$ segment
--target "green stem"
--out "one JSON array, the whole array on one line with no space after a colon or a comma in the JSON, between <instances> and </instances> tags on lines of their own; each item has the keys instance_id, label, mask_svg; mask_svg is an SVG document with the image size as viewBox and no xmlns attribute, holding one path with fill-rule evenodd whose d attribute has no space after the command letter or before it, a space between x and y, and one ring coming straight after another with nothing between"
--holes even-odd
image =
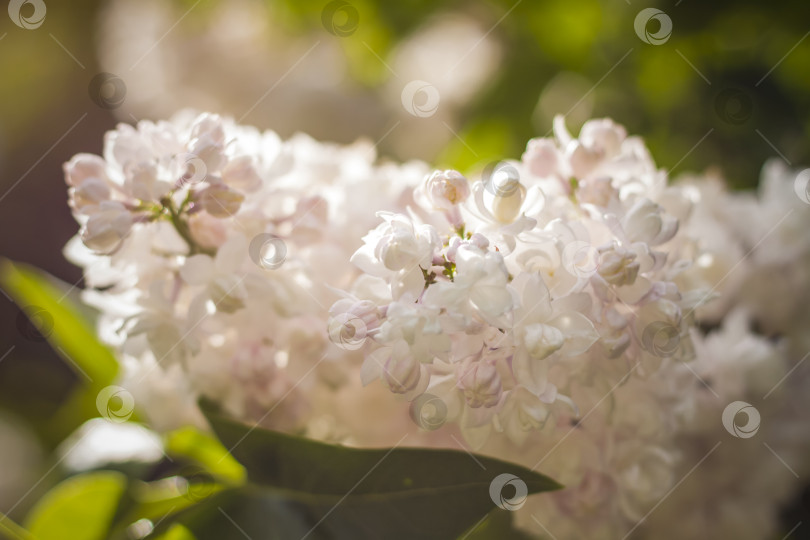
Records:
<instances>
[{"instance_id":1,"label":"green stem","mask_svg":"<svg viewBox=\"0 0 810 540\"><path fill-rule=\"evenodd\" d=\"M188 196L181 206L181 211L175 209L173 202L167 198L162 200L163 205L168 214L168 218L178 233L188 245L189 249L189 254L193 255L201 253L211 256L215 254L214 250L201 247L194 241L188 224L181 215L181 212L187 205L189 198Z\"/></svg>"}]
</instances>

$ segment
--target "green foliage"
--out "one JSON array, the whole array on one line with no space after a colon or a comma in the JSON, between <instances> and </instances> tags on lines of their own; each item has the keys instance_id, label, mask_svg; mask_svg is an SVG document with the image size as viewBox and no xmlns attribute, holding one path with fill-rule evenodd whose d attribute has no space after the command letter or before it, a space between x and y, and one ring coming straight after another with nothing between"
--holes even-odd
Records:
<instances>
[{"instance_id":1,"label":"green foliage","mask_svg":"<svg viewBox=\"0 0 810 540\"><path fill-rule=\"evenodd\" d=\"M763 138L764 134L793 164L810 160L810 130L807 126L810 80L805 74L810 54L810 39L803 39L806 29L799 22L810 18L810 3L791 2L778 5L753 0L679 3L648 2L641 5L601 0L551 0L543 2L518 2L511 0L444 0L400 2L377 0L346 0L359 15L359 23L350 36L336 38L322 29L320 12L328 2L282 1L269 3L284 14L283 25L298 34L310 32L314 39L338 39L349 63L352 77L371 88L393 80L378 56L389 63L398 46L441 15L461 15L473 19L488 36L503 48L503 56L494 74L475 99L460 110L460 127L453 127L465 143L454 138L435 156L422 156L436 164L465 170L489 161L520 156L527 139L548 133L552 111L538 111L538 101L560 76L576 75L586 86L565 88L553 112L568 114L575 104L592 117L610 116L645 138L658 164L677 173L719 166L733 187L756 186L760 168L767 158L779 156ZM643 7L657 6L672 20L673 31L667 42L656 45L643 42L634 32L634 19ZM489 137L480 135L481 126L504 126ZM569 118L573 134L580 128L576 114ZM397 149L381 144L383 154L396 154ZM723 100L723 91L734 91L735 99Z\"/></svg>"},{"instance_id":2,"label":"green foliage","mask_svg":"<svg viewBox=\"0 0 810 540\"><path fill-rule=\"evenodd\" d=\"M112 352L98 340L94 329L87 320L82 310L71 297L70 290L63 290L55 285L54 281L40 271L29 266L0 260L0 284L14 299L20 308L29 316L39 332L76 373L79 380L77 389L46 428L46 436L53 441L61 440L87 419L98 415L96 404L97 393L103 388L113 383L118 373L118 364Z\"/></svg>"},{"instance_id":3,"label":"green foliage","mask_svg":"<svg viewBox=\"0 0 810 540\"><path fill-rule=\"evenodd\" d=\"M235 483L242 483L246 477L245 468L229 454L227 450L218 439L193 427L189 426L174 431L166 435L164 444L166 453L174 457L182 457L192 460L205 470L214 476Z\"/></svg>"},{"instance_id":4,"label":"green foliage","mask_svg":"<svg viewBox=\"0 0 810 540\"><path fill-rule=\"evenodd\" d=\"M26 523L28 531L39 540L103 540L107 538L107 533L119 501L126 487L126 477L117 472L95 472L71 478L62 482L40 499L29 515Z\"/></svg>"},{"instance_id":5,"label":"green foliage","mask_svg":"<svg viewBox=\"0 0 810 540\"><path fill-rule=\"evenodd\" d=\"M223 491L203 502L178 514L165 524L181 522L201 540L226 537L238 528L255 540L293 538L386 538L393 539L430 538L443 539L456 537L480 522L495 507L489 495L490 482L501 473L515 474L525 482L530 494L560 488L553 480L517 465L482 456L472 457L460 451L410 448L360 449L331 445L242 424L223 416L211 404L203 403L202 407L219 439L247 469L250 484Z\"/></svg>"},{"instance_id":6,"label":"green foliage","mask_svg":"<svg viewBox=\"0 0 810 540\"><path fill-rule=\"evenodd\" d=\"M156 536L154 540L197 540L195 536L185 527L179 524L174 524L166 533Z\"/></svg>"},{"instance_id":7,"label":"green foliage","mask_svg":"<svg viewBox=\"0 0 810 540\"><path fill-rule=\"evenodd\" d=\"M29 306L36 306L47 312L47 319L36 319L35 324L49 324L50 328L39 328L55 349L68 357L87 377L97 387L102 388L112 382L117 374L118 365L111 351L99 343L94 330L79 313L81 310L65 292L56 287L46 275L33 267L4 260L0 265L0 282L23 309Z\"/></svg>"}]
</instances>

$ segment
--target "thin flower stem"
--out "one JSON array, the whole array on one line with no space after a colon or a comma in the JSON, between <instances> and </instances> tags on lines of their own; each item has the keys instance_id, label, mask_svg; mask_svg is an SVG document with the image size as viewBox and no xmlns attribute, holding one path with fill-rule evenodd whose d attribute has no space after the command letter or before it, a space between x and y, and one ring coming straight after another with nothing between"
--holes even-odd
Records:
<instances>
[{"instance_id":1,"label":"thin flower stem","mask_svg":"<svg viewBox=\"0 0 810 540\"><path fill-rule=\"evenodd\" d=\"M186 196L186 200L182 203L180 212L175 208L173 203L170 198L165 198L161 201L166 212L168 218L178 233L189 246L189 255L202 254L213 256L216 251L199 246L193 239L188 223L181 215L182 211L187 205L190 198Z\"/></svg>"}]
</instances>

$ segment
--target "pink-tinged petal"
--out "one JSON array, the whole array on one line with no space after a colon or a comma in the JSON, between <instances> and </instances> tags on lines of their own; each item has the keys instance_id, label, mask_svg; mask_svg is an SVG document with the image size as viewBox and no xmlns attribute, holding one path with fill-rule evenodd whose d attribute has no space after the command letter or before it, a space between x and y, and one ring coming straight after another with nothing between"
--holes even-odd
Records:
<instances>
[{"instance_id":1,"label":"pink-tinged petal","mask_svg":"<svg viewBox=\"0 0 810 540\"><path fill-rule=\"evenodd\" d=\"M246 238L240 234L237 234L228 239L218 250L215 259L215 265L218 272L226 274L236 273L241 268L242 264L248 255L248 243Z\"/></svg>"},{"instance_id":2,"label":"pink-tinged petal","mask_svg":"<svg viewBox=\"0 0 810 540\"><path fill-rule=\"evenodd\" d=\"M76 187L80 185L89 178L94 178L104 180L106 179L106 162L99 156L85 153L81 153L74 156L69 162L65 163L63 167L66 183L71 186Z\"/></svg>"},{"instance_id":3,"label":"pink-tinged petal","mask_svg":"<svg viewBox=\"0 0 810 540\"><path fill-rule=\"evenodd\" d=\"M214 261L210 256L202 254L189 256L180 270L180 275L185 282L190 285L204 285L212 281L215 275L215 266Z\"/></svg>"}]
</instances>

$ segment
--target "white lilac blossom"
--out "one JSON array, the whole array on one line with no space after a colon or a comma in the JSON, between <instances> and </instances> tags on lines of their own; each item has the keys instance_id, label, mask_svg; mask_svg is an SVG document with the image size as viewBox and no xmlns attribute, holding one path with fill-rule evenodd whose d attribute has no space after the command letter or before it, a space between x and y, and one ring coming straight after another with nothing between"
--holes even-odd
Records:
<instances>
[{"instance_id":1,"label":"white lilac blossom","mask_svg":"<svg viewBox=\"0 0 810 540\"><path fill-rule=\"evenodd\" d=\"M640 386L638 380L629 380L610 392L593 390L592 399L600 399L573 428L561 423L563 433L545 431L530 435L531 453L493 439L486 450L542 469L561 471L560 481L574 489L528 500L517 519L526 530L541 533L538 521L557 538L605 537L680 538L684 536L753 539L785 535L779 528L779 511L800 493L810 444L810 420L807 416L810 370L805 362L808 348L806 304L810 288L806 277L810 252L806 235L810 206L795 188L802 174L773 161L765 166L759 194L728 191L716 177L690 178L666 189L658 202L680 219L679 231L668 244L671 254L691 254L692 260L673 280L683 292L709 287L705 303L697 306L692 315L708 329L690 328L694 359L662 366ZM724 412L737 402L755 411L753 424L742 435L722 423ZM573 396L588 397L583 388Z\"/></svg>"},{"instance_id":2,"label":"white lilac blossom","mask_svg":"<svg viewBox=\"0 0 810 540\"><path fill-rule=\"evenodd\" d=\"M407 444L456 448L462 440L477 451L544 471L567 488L532 498L516 513L516 524L530 533L558 538L624 538L630 533L656 538L682 534L759 538L775 534L776 507L796 489L795 478L773 454L799 471L810 446L806 417L810 363L806 363L810 262L808 191L796 189L797 172L769 163L758 195L731 192L714 176L688 177L671 184L640 140L609 119L587 121L575 138L558 117L553 138L531 139L521 160L493 163L474 176L451 170L430 171L423 163L376 163L372 144L329 145L300 134L288 140L209 114L182 114L171 121L120 127L106 135L104 157L79 154L65 165L71 207L82 229L65 250L84 269L86 301L100 310L98 334L115 349L124 369L120 382L157 431L204 423L196 404L201 395L218 402L234 416L278 429L351 445ZM760 441L733 437L722 427L723 408L735 401L751 402L761 413ZM423 419L419 406L439 403L440 418Z\"/></svg>"},{"instance_id":3,"label":"white lilac blossom","mask_svg":"<svg viewBox=\"0 0 810 540\"><path fill-rule=\"evenodd\" d=\"M355 353L333 345L327 331L328 307L337 297L331 290L346 286L354 274L349 258L360 244L359 233L377 220L369 209L395 209L399 198L428 171L421 163L376 166L372 144L362 142L346 147L319 143L301 134L286 142L272 132L263 133L214 115L182 113L170 122L139 122L137 126L120 125L105 137L104 157L80 154L64 165L71 206L82 229L66 250L68 257L85 269L86 301L100 309L99 334L116 349L124 367L121 383L154 426L161 430L188 423L204 424L195 403L200 396L218 401L234 415L280 429L302 432L331 412L329 397L350 377L360 378ZM411 260L431 253L433 238L419 230L407 234L395 219L377 251L385 261L384 271L401 273ZM371 330L373 314L363 313L362 304L349 312L362 316Z\"/></svg>"},{"instance_id":4,"label":"white lilac blossom","mask_svg":"<svg viewBox=\"0 0 810 540\"><path fill-rule=\"evenodd\" d=\"M609 120L588 121L575 139L558 118L553 139L532 139L520 162L503 161L488 168L449 205L442 196L448 178L461 179L460 173L444 171L428 175L409 205L396 217L409 232L429 228L432 252L409 258L409 273L369 271L384 261L373 258L375 237L369 235L355 257L363 274L350 291L357 300L373 302L385 332L372 330L365 337L364 384L382 378L382 386L418 404L426 395L446 403L446 423L455 424L470 446L486 453L552 472L568 489L528 500L517 521L526 530L561 538L621 538L635 530L724 432L720 420L724 407L735 400L761 398L802 356L786 360L784 342L778 348L751 332L749 321L772 318L779 302L792 307L794 325L777 330L798 335L799 305L808 292L806 273L776 270L790 276L783 298L761 303L747 299L754 293L738 294L742 286L764 293L762 272L773 272L789 252L804 261L810 252L798 231L809 215L807 204L792 195L788 172L769 167L760 200L728 192L716 178L696 178L672 185L655 165L642 142ZM740 489L740 499L724 491L732 477L742 482L738 465L767 458L765 445L752 445L737 463L730 454L696 476L696 486L714 486L676 499L677 512L661 512L657 527L641 527L652 538L671 530L678 515L695 515L689 526L702 531L711 497L726 498L724 515L712 529L743 534L734 525L766 487L775 495L745 537L759 537L774 530L773 508L791 491L792 480L783 474L775 481L771 462L756 489ZM800 415L777 393L763 410L774 425L772 441L797 464L809 441L776 426L801 426ZM777 245L754 251L753 263L745 257L770 227L795 210ZM704 336L696 323L714 324L740 303L748 310L731 314L724 334ZM387 364L408 365L407 387L391 387ZM420 331L403 341L392 328L413 328L418 319ZM808 378L798 369L793 386Z\"/></svg>"},{"instance_id":5,"label":"white lilac blossom","mask_svg":"<svg viewBox=\"0 0 810 540\"><path fill-rule=\"evenodd\" d=\"M574 392L581 385L598 386L600 381L618 382L622 377L648 377L670 365L691 359L689 328L708 286L695 280L680 288L673 280L701 253L672 253L668 246L677 241L678 219L666 212L663 203L680 195L660 189L660 174L622 129L606 119L585 124L580 140L572 139L558 122L556 140L532 141L521 163L495 164L471 188L457 171L436 172L428 176L404 213L380 215L385 221L364 238L364 244L352 258L359 268L389 292L384 298L360 298L375 302L383 316L380 331L368 334L365 373L377 373L389 386L393 373L385 366L396 365L407 385L395 385L394 392L411 394L415 387L460 405L447 420L458 424L469 442L482 442L497 432L518 444L526 438L525 429L537 429L532 423L513 423L510 417L525 409L543 409L542 417L555 423L584 409ZM624 178L607 176L619 163L649 174ZM399 329L412 327L421 320L420 331L403 340ZM579 198L591 185L598 185L603 196ZM443 336L444 348L424 347L424 342ZM512 404L511 394L520 394L519 405Z\"/></svg>"}]
</instances>

